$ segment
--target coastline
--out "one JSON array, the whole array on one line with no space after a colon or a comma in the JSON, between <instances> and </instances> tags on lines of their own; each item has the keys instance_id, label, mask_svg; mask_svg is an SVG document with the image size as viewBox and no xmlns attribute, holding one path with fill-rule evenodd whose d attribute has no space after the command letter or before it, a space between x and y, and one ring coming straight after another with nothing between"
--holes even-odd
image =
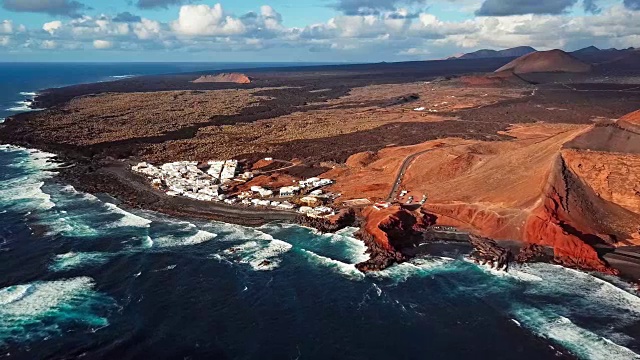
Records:
<instances>
[{"instance_id":1,"label":"coastline","mask_svg":"<svg viewBox=\"0 0 640 360\"><path fill-rule=\"evenodd\" d=\"M231 89L260 88L266 85L281 86L293 81L292 87L299 84L314 76L303 72L299 79L295 75L269 74L255 83L242 85L234 84L183 84L194 74L180 74L168 76L151 76L72 86L56 90L48 89L38 92L31 106L47 105L47 109L14 115L8 119L13 132L14 144L57 154L58 160L69 165L61 169L58 178L80 191L95 194L106 193L121 201L126 207L147 209L173 216L213 220L249 226L260 226L272 221L282 221L297 223L298 213L279 210L264 210L172 197L151 187L147 180L129 171L127 163L141 144L159 144L166 140L181 141L185 133L197 133L203 127L200 123L159 135L101 142L88 145L77 145L30 135L29 129L20 128L19 122L39 117L42 112L56 112L77 96L84 97L93 97L104 92L124 90L129 85L143 84L148 79L151 83L139 88L127 88L125 92L150 92L170 90L176 88L202 91ZM333 89L332 80L323 85L321 80L317 80L308 94L292 101L286 99L279 109L265 111L258 109L256 114L249 112L239 114L240 120L225 119L221 125L227 121L231 124L266 120L296 112L304 112L307 103L303 101L326 101L344 96L364 80L358 79L352 84ZM379 270L408 259L392 246L379 248L380 244L364 236L359 239L365 242L371 254L378 259L371 266L363 265L360 270ZM396 98L390 106L388 101L376 100L367 105L384 108L398 105ZM409 76L388 75L392 78L380 81L402 83ZM168 84L157 85L162 78L166 78ZM325 86L331 91L316 92ZM363 227L363 235L373 235ZM319 230L328 229L322 223ZM493 59L489 64L504 60ZM389 225L390 232L398 230ZM394 186L392 194L398 191ZM348 77L349 72L341 75Z\"/></svg>"}]
</instances>

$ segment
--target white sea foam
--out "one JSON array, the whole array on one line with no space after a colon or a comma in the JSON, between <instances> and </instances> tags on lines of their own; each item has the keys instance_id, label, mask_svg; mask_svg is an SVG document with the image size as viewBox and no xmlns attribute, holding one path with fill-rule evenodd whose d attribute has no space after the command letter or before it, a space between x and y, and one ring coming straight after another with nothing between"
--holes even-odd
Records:
<instances>
[{"instance_id":1,"label":"white sea foam","mask_svg":"<svg viewBox=\"0 0 640 360\"><path fill-rule=\"evenodd\" d=\"M131 75L116 75L110 76L110 78L117 79L124 79L134 77L138 75L129 74Z\"/></svg>"},{"instance_id":2,"label":"white sea foam","mask_svg":"<svg viewBox=\"0 0 640 360\"><path fill-rule=\"evenodd\" d=\"M627 317L632 316L640 320L640 297L607 281L583 272L563 267L558 265L544 264L530 264L522 269L530 274L541 278L545 280L535 287L533 287L528 291L532 293L553 293L562 295L566 295L570 298L577 293L581 295L580 299L585 300L585 306L593 306L593 312L597 311L602 312L608 309L615 312L622 310L627 312Z\"/></svg>"},{"instance_id":3,"label":"white sea foam","mask_svg":"<svg viewBox=\"0 0 640 360\"><path fill-rule=\"evenodd\" d=\"M21 187L5 189L0 189L0 199L5 203L9 202L18 206L26 206L30 208L34 207L44 211L55 207L55 203L51 202L51 196L43 191L42 189L44 182L31 183L23 182Z\"/></svg>"},{"instance_id":4,"label":"white sea foam","mask_svg":"<svg viewBox=\"0 0 640 360\"><path fill-rule=\"evenodd\" d=\"M34 97L38 95L38 93L34 92L20 92L19 94L23 96L27 96Z\"/></svg>"},{"instance_id":5,"label":"white sea foam","mask_svg":"<svg viewBox=\"0 0 640 360\"><path fill-rule=\"evenodd\" d=\"M350 227L341 230L333 234L321 234L320 236L327 238L332 242L338 242L344 245L344 256L348 259L350 264L357 264L369 260L370 255L366 253L367 248L363 242L353 237L354 232L358 230L357 228Z\"/></svg>"},{"instance_id":6,"label":"white sea foam","mask_svg":"<svg viewBox=\"0 0 640 360\"><path fill-rule=\"evenodd\" d=\"M217 234L212 233L202 230L198 230L195 234L186 236L170 235L159 237L153 239L149 237L143 244L144 247L169 247L184 246L195 245L203 243L211 240L217 237Z\"/></svg>"},{"instance_id":7,"label":"white sea foam","mask_svg":"<svg viewBox=\"0 0 640 360\"><path fill-rule=\"evenodd\" d=\"M136 215L128 212L120 208L113 204L109 203L104 203L105 206L113 212L122 215L122 217L108 226L109 228L130 227L149 227L151 221L142 217Z\"/></svg>"},{"instance_id":8,"label":"white sea foam","mask_svg":"<svg viewBox=\"0 0 640 360\"><path fill-rule=\"evenodd\" d=\"M524 326L541 336L555 341L575 354L582 359L588 359L597 360L601 359L612 360L623 360L640 359L640 356L624 346L619 345L606 338L600 336L588 330L575 325L570 319L550 313L534 308L523 308L515 311L515 315L519 322L523 322Z\"/></svg>"},{"instance_id":9,"label":"white sea foam","mask_svg":"<svg viewBox=\"0 0 640 360\"><path fill-rule=\"evenodd\" d=\"M435 273L446 271L455 271L458 269L454 259L445 257L437 257L418 258L412 259L411 261L394 265L381 271L369 273L368 276L380 279L389 279L396 283L401 283L412 277L422 277L431 275Z\"/></svg>"},{"instance_id":10,"label":"white sea foam","mask_svg":"<svg viewBox=\"0 0 640 360\"><path fill-rule=\"evenodd\" d=\"M50 195L43 191L44 181L56 175L54 171L59 165L49 161L56 155L36 150L7 145L2 145L0 151L12 153L19 153L20 155L13 164L8 166L16 169L16 177L3 180L0 184L0 199L4 206L17 207L21 209L29 211L40 210L48 210L55 206Z\"/></svg>"},{"instance_id":11,"label":"white sea foam","mask_svg":"<svg viewBox=\"0 0 640 360\"><path fill-rule=\"evenodd\" d=\"M100 201L97 197L91 194L77 191L73 186L69 185L64 185L60 190L61 192L76 196L82 197L84 200L93 201Z\"/></svg>"},{"instance_id":12,"label":"white sea foam","mask_svg":"<svg viewBox=\"0 0 640 360\"><path fill-rule=\"evenodd\" d=\"M143 240L141 245L145 248L152 248L154 244L154 243L153 239L150 236L146 236Z\"/></svg>"},{"instance_id":13,"label":"white sea foam","mask_svg":"<svg viewBox=\"0 0 640 360\"><path fill-rule=\"evenodd\" d=\"M42 281L7 287L0 290L0 345L8 341L21 341L34 340L60 333L59 324L81 322L92 326L103 327L108 325L107 319L97 316L93 313L93 306L104 299L95 292L93 279L86 277L81 277L70 279L51 281Z\"/></svg>"},{"instance_id":14,"label":"white sea foam","mask_svg":"<svg viewBox=\"0 0 640 360\"><path fill-rule=\"evenodd\" d=\"M44 109L36 108L32 108L33 102L32 100L22 100L24 101L19 101L14 104L18 105L19 106L14 106L6 109L7 111L18 112L38 111Z\"/></svg>"},{"instance_id":15,"label":"white sea foam","mask_svg":"<svg viewBox=\"0 0 640 360\"><path fill-rule=\"evenodd\" d=\"M265 271L272 270L280 266L280 258L283 254L291 250L292 245L283 241L276 239L268 241L252 240L225 250L220 254L226 258L242 264L249 264L255 271Z\"/></svg>"},{"instance_id":16,"label":"white sea foam","mask_svg":"<svg viewBox=\"0 0 640 360\"><path fill-rule=\"evenodd\" d=\"M539 263L511 267L509 272L496 271L484 266L478 266L485 272L496 276L503 281L516 281L526 284L524 292L526 300L513 301L513 314L517 323L543 337L551 339L584 359L640 359L640 356L624 346L635 340L619 330L625 326L640 321L640 298L629 288L620 288L606 279L601 279L590 274L556 265ZM598 317L602 319L616 319L610 325L582 328L571 320L575 317ZM498 283L494 283L492 287L503 287ZM538 299L542 299L543 303L538 304Z\"/></svg>"},{"instance_id":17,"label":"white sea foam","mask_svg":"<svg viewBox=\"0 0 640 360\"><path fill-rule=\"evenodd\" d=\"M39 282L23 285L18 285L0 289L0 314L11 316L35 316L40 315L68 300L72 300L80 292L93 289L94 284L93 279L86 277L79 277L79 278L57 281Z\"/></svg>"},{"instance_id":18,"label":"white sea foam","mask_svg":"<svg viewBox=\"0 0 640 360\"><path fill-rule=\"evenodd\" d=\"M267 241L274 240L273 236L257 229L238 225L223 223L215 223L210 226L217 234L224 235L221 240L228 241L258 240L263 240Z\"/></svg>"},{"instance_id":19,"label":"white sea foam","mask_svg":"<svg viewBox=\"0 0 640 360\"><path fill-rule=\"evenodd\" d=\"M309 259L311 263L330 269L350 279L355 280L362 280L366 277L363 273L356 269L355 264L349 264L333 259L323 256L317 254L313 252L307 250L301 249L302 253Z\"/></svg>"},{"instance_id":20,"label":"white sea foam","mask_svg":"<svg viewBox=\"0 0 640 360\"><path fill-rule=\"evenodd\" d=\"M79 268L85 266L90 266L101 265L107 262L112 255L108 253L94 252L70 252L68 253L56 255L50 267L51 271L65 271Z\"/></svg>"},{"instance_id":21,"label":"white sea foam","mask_svg":"<svg viewBox=\"0 0 640 360\"><path fill-rule=\"evenodd\" d=\"M529 282L536 282L543 281L543 278L537 275L527 272L528 266L511 265L507 271L502 270L498 270L494 268L487 264L477 264L472 260L467 257L463 257L464 261L475 265L482 270L487 273L499 277L508 278L512 278L520 281Z\"/></svg>"}]
</instances>

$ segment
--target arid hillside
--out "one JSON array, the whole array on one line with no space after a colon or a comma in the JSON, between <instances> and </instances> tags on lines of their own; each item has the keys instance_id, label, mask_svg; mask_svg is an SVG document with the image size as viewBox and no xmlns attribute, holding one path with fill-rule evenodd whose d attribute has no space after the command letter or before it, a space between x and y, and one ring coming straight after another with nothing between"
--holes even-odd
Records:
<instances>
[{"instance_id":1,"label":"arid hillside","mask_svg":"<svg viewBox=\"0 0 640 360\"><path fill-rule=\"evenodd\" d=\"M385 199L399 173L402 162L416 154L400 178L400 188L408 193L402 197L394 196L399 202L418 201L424 196L428 199L422 209L435 216L437 224L458 227L475 234L501 240L515 240L553 247L558 261L576 267L611 272L596 250L600 247L640 244L640 193L636 174L640 173L640 157L636 154L564 147L577 138L597 135L601 127L593 125L549 124L529 124L514 126L505 132L512 140L493 142L449 138L408 147L390 148L374 153L365 153L351 156L345 168L332 170L326 174L339 178L334 190L342 193L345 199L368 197L374 200ZM368 179L376 179L360 187Z\"/></svg>"},{"instance_id":2,"label":"arid hillside","mask_svg":"<svg viewBox=\"0 0 640 360\"><path fill-rule=\"evenodd\" d=\"M571 55L561 50L544 51L535 52L519 57L495 71L500 72L509 70L516 74L539 73L552 73L557 72L580 73L588 72L592 70L592 66L579 60Z\"/></svg>"}]
</instances>

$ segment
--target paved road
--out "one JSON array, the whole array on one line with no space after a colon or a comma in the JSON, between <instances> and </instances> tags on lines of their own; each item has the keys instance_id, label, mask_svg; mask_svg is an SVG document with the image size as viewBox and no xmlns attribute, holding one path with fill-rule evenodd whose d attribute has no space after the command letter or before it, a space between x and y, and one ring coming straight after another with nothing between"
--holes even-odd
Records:
<instances>
[{"instance_id":1,"label":"paved road","mask_svg":"<svg viewBox=\"0 0 640 360\"><path fill-rule=\"evenodd\" d=\"M394 181L392 189L386 201L392 202L395 198L398 192L400 186L402 182L402 178L404 177L406 171L412 162L418 157L426 153L433 151L456 146L457 145L447 146L434 148L415 153L407 157L403 162L397 176Z\"/></svg>"},{"instance_id":2,"label":"paved road","mask_svg":"<svg viewBox=\"0 0 640 360\"><path fill-rule=\"evenodd\" d=\"M620 89L577 89L568 85L569 84L562 83L561 85L570 90L578 92L628 92L635 93L640 91L633 91L636 90L640 90L640 86L630 87L632 88ZM544 89L547 90L558 90L556 89Z\"/></svg>"}]
</instances>

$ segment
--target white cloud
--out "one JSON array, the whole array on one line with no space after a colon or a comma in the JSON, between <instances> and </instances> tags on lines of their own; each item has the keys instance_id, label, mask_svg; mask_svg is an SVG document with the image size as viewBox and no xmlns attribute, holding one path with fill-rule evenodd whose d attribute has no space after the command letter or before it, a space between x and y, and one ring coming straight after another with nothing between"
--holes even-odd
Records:
<instances>
[{"instance_id":1,"label":"white cloud","mask_svg":"<svg viewBox=\"0 0 640 360\"><path fill-rule=\"evenodd\" d=\"M239 35L244 33L246 29L242 21L234 17L225 15L222 5L218 3L212 7L205 5L186 5L181 7L178 19L172 23L172 29L181 35L198 36L220 36Z\"/></svg>"},{"instance_id":2,"label":"white cloud","mask_svg":"<svg viewBox=\"0 0 640 360\"><path fill-rule=\"evenodd\" d=\"M109 49L113 47L113 42L105 40L94 40L93 43L94 48L99 49Z\"/></svg>"},{"instance_id":3,"label":"white cloud","mask_svg":"<svg viewBox=\"0 0 640 360\"><path fill-rule=\"evenodd\" d=\"M42 28L45 31L52 35L59 29L63 26L62 22L60 21L53 21L51 22L45 23Z\"/></svg>"},{"instance_id":4,"label":"white cloud","mask_svg":"<svg viewBox=\"0 0 640 360\"><path fill-rule=\"evenodd\" d=\"M139 23L133 24L133 31L138 38L142 40L146 40L154 38L160 36L161 32L161 25L159 22L143 18Z\"/></svg>"},{"instance_id":5,"label":"white cloud","mask_svg":"<svg viewBox=\"0 0 640 360\"><path fill-rule=\"evenodd\" d=\"M44 49L56 49L58 46L57 42L54 40L44 40L43 42L42 40L41 47Z\"/></svg>"},{"instance_id":6,"label":"white cloud","mask_svg":"<svg viewBox=\"0 0 640 360\"><path fill-rule=\"evenodd\" d=\"M456 53L484 48L502 48L523 45L529 45L542 49L561 47L572 49L593 44L601 47L620 46L638 46L640 34L640 12L632 11L620 4L605 7L600 13L580 16L561 15L528 15L473 17L455 21L445 21L427 10L399 8L395 6L391 9L351 16L340 14L322 23L305 26L301 28L285 27L282 15L268 4L252 12L238 16L225 11L222 5L203 5L189 4L181 7L173 21L162 22L129 14L130 21L124 21L116 15L83 16L62 21L58 20L45 23L40 30L30 31L7 20L0 22L0 33L3 37L3 47L63 50L67 49L94 48L102 49L116 47L121 51L162 50L197 52L271 51L276 54L281 48L280 60L285 60L295 52L296 59L317 60L315 53L326 53L325 59L368 61L413 59L418 58L441 58ZM455 4L471 8L480 6L480 0L455 0Z\"/></svg>"},{"instance_id":7,"label":"white cloud","mask_svg":"<svg viewBox=\"0 0 640 360\"><path fill-rule=\"evenodd\" d=\"M0 34L12 34L13 32L13 22L9 20L2 20L4 21L0 22Z\"/></svg>"}]
</instances>

